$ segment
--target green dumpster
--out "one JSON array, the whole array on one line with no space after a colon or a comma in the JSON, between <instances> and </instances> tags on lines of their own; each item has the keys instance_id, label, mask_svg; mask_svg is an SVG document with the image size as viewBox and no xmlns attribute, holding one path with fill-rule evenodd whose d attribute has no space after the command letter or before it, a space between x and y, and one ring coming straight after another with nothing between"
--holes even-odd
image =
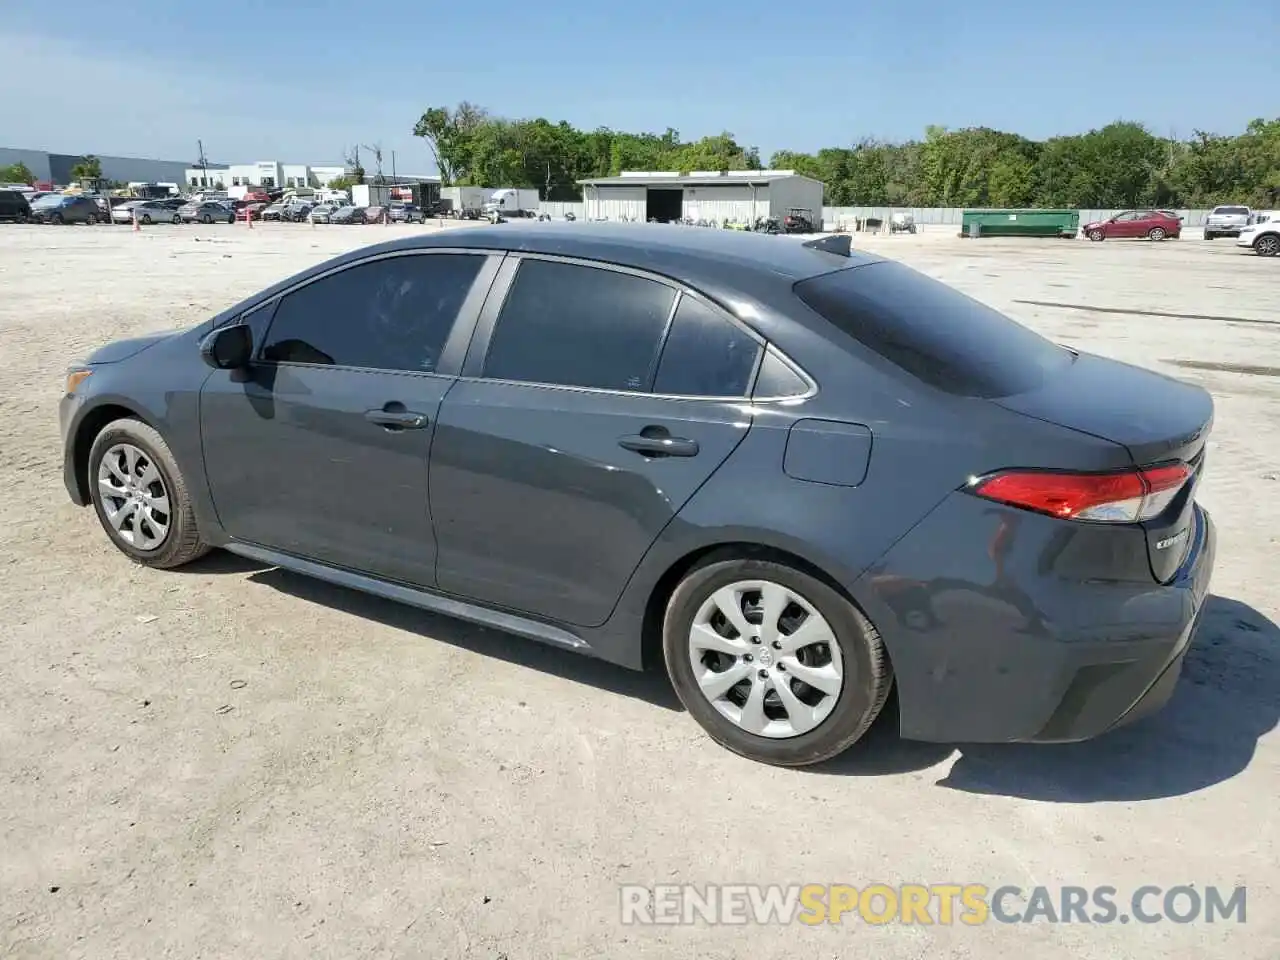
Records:
<instances>
[{"instance_id":1,"label":"green dumpster","mask_svg":"<svg viewBox=\"0 0 1280 960\"><path fill-rule=\"evenodd\" d=\"M988 237L1076 237L1079 230L1079 211L1060 209L975 209L963 211L960 236L965 237L983 236Z\"/></svg>"}]
</instances>

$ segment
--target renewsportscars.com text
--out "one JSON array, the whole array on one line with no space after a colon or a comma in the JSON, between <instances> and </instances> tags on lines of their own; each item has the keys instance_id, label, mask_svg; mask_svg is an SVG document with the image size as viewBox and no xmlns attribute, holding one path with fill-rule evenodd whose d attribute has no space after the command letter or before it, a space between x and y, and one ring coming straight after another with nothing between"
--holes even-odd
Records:
<instances>
[{"instance_id":1,"label":"renewsportscars.com text","mask_svg":"<svg viewBox=\"0 0 1280 960\"><path fill-rule=\"evenodd\" d=\"M835 924L860 921L867 924L960 925L1058 923L1091 924L1246 923L1246 887L1222 888L1189 884L1164 887L1146 884L1124 894L1110 886L1017 887L970 884L872 884L862 887L840 884L772 885L627 885L620 888L622 924Z\"/></svg>"}]
</instances>

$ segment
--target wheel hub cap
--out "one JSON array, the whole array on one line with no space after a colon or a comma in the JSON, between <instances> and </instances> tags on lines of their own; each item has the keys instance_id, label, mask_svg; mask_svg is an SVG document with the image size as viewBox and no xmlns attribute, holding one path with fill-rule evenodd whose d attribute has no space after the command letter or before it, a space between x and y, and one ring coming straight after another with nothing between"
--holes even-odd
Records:
<instances>
[{"instance_id":1,"label":"wheel hub cap","mask_svg":"<svg viewBox=\"0 0 1280 960\"><path fill-rule=\"evenodd\" d=\"M718 589L699 607L689 634L688 647L693 674L703 695L721 715L748 733L774 739L797 737L817 727L831 714L843 689L844 669L840 648L831 627L813 605L795 591L771 581L740 581Z\"/></svg>"},{"instance_id":2,"label":"wheel hub cap","mask_svg":"<svg viewBox=\"0 0 1280 960\"><path fill-rule=\"evenodd\" d=\"M100 460L98 470L98 492L103 512L113 534L137 550L149 552L158 549L167 539L172 520L169 495L158 467L142 449L131 444L121 443L111 447Z\"/></svg>"}]
</instances>

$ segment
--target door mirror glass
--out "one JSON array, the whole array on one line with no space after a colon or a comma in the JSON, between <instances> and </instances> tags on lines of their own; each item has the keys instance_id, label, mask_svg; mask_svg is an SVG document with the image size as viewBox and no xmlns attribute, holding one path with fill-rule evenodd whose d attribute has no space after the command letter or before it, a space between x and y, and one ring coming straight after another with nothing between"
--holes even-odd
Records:
<instances>
[{"instance_id":1,"label":"door mirror glass","mask_svg":"<svg viewBox=\"0 0 1280 960\"><path fill-rule=\"evenodd\" d=\"M238 369L247 366L251 360L253 343L252 330L245 324L234 324L217 329L209 334L202 340L200 348L202 358L210 366L216 369Z\"/></svg>"}]
</instances>

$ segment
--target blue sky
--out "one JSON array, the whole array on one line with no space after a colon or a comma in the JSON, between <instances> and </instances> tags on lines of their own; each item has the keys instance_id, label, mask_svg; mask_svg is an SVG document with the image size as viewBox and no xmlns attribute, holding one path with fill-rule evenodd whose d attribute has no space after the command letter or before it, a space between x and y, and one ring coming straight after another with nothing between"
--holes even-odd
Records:
<instances>
[{"instance_id":1,"label":"blue sky","mask_svg":"<svg viewBox=\"0 0 1280 960\"><path fill-rule=\"evenodd\" d=\"M502 115L562 118L578 126L660 131L671 125L689 139L726 130L763 152L845 145L863 136L902 139L921 135L926 124L992 126L1039 138L1089 129L1119 118L1141 121L1158 133L1237 132L1251 117L1280 115L1280 3L1275 0L862 0L728 0L667 5L493 0L477 4L387 0L369 4L287 0L119 0L112 4L82 0L3 0L0 22L0 146L180 159L194 158L199 137L212 161L337 161L352 144L380 144L402 173L429 172L429 151L410 131L424 107L470 100Z\"/></svg>"}]
</instances>

